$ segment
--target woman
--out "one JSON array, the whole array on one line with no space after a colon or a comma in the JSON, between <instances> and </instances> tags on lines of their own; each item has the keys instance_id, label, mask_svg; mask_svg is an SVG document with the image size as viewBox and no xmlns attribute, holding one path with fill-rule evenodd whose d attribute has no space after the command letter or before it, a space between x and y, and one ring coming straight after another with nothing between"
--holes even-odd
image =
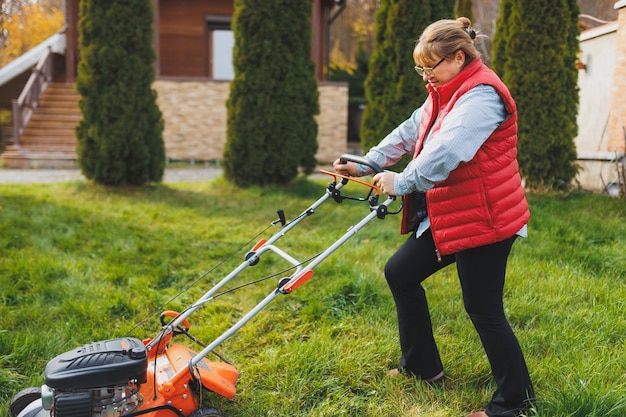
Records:
<instances>
[{"instance_id":1,"label":"woman","mask_svg":"<svg viewBox=\"0 0 626 417\"><path fill-rule=\"evenodd\" d=\"M507 259L516 236L526 236L526 225L530 216L516 158L517 128L516 105L508 90L496 74L483 64L473 42L476 35L467 18L440 20L427 27L416 44L413 54L415 69L427 84L429 96L422 106L367 153L366 157L384 167L396 162L409 151L415 157L401 173L385 172L374 175L374 180L385 194L403 196L404 208L401 233L412 233L385 265L385 275L396 304L402 357L399 368L390 371L391 376L401 373L433 382L444 378L443 365L433 336L426 296L421 283L437 271L452 263L456 264L466 310L479 336L489 361L497 388L485 410L474 413L467 417L492 417L515 416L527 408L534 395L527 367L519 344L505 316L502 299ZM336 172L359 177L371 173L367 167L350 162L343 164L338 160L333 164Z\"/></svg>"}]
</instances>

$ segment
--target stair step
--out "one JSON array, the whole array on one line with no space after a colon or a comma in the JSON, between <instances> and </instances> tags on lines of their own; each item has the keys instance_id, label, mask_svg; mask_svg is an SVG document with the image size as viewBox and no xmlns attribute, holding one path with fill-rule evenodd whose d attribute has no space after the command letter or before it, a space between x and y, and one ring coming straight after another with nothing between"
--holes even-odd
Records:
<instances>
[{"instance_id":1,"label":"stair step","mask_svg":"<svg viewBox=\"0 0 626 417\"><path fill-rule=\"evenodd\" d=\"M40 107L33 115L31 119L40 116L47 118L55 118L65 116L70 116L78 118L82 117L81 111L77 108L65 107L59 107L47 106L45 107Z\"/></svg>"},{"instance_id":2,"label":"stair step","mask_svg":"<svg viewBox=\"0 0 626 417\"><path fill-rule=\"evenodd\" d=\"M76 96L80 96L79 95L76 90L72 87L66 87L60 86L56 83L53 83L48 85L45 92L47 94L64 94L68 95L72 94Z\"/></svg>"},{"instance_id":3,"label":"stair step","mask_svg":"<svg viewBox=\"0 0 626 417\"><path fill-rule=\"evenodd\" d=\"M20 147L16 147L12 145L7 146L4 154L13 152L20 155L26 155L30 154L34 155L45 154L50 154L52 155L59 154L71 156L72 158L76 158L76 152L77 144L60 144L55 146L53 150L48 146L44 144L34 144L24 148Z\"/></svg>"},{"instance_id":4,"label":"stair step","mask_svg":"<svg viewBox=\"0 0 626 417\"><path fill-rule=\"evenodd\" d=\"M45 95L52 96L60 96L65 97L69 99L76 100L78 100L80 96L77 92L72 89L60 89L53 87L48 87L45 92Z\"/></svg>"},{"instance_id":5,"label":"stair step","mask_svg":"<svg viewBox=\"0 0 626 417\"><path fill-rule=\"evenodd\" d=\"M18 155L23 157L26 156L35 156L40 158L44 155L50 155L55 156L60 155L64 158L76 158L76 146L68 146L56 148L54 150L44 147L31 147L27 148L20 146L20 147L13 145L8 145L2 155L14 155L12 156Z\"/></svg>"},{"instance_id":6,"label":"stair step","mask_svg":"<svg viewBox=\"0 0 626 417\"><path fill-rule=\"evenodd\" d=\"M8 150L1 155L3 165L9 168L26 169L32 169L36 168L43 169L76 169L78 165L75 153L43 152L37 153L29 152L27 153Z\"/></svg>"},{"instance_id":7,"label":"stair step","mask_svg":"<svg viewBox=\"0 0 626 417\"><path fill-rule=\"evenodd\" d=\"M74 152L62 151L62 150L51 152L42 152L40 153L15 147L11 145L7 146L6 150L3 154L4 157L5 155L12 156L22 156L20 157L29 156L41 158L49 155L53 156L57 156L61 157L65 159L70 158L76 158L76 153Z\"/></svg>"},{"instance_id":8,"label":"stair step","mask_svg":"<svg viewBox=\"0 0 626 417\"><path fill-rule=\"evenodd\" d=\"M79 111L78 103L77 101L63 100L52 100L48 98L40 100L38 110L42 108L51 107L49 108L63 109L67 109L72 110Z\"/></svg>"},{"instance_id":9,"label":"stair step","mask_svg":"<svg viewBox=\"0 0 626 417\"><path fill-rule=\"evenodd\" d=\"M40 144L66 144L71 143L76 144L77 142L74 136L70 135L65 136L49 136L29 137L20 139L20 144L22 147L26 147L31 144L35 145Z\"/></svg>"},{"instance_id":10,"label":"stair step","mask_svg":"<svg viewBox=\"0 0 626 417\"><path fill-rule=\"evenodd\" d=\"M78 104L81 96L74 90L74 86L63 83L52 83L47 88L40 100L38 108L34 111L28 124L25 128L18 147L10 143L1 156L3 165L12 168L77 168L77 162L75 129L82 117Z\"/></svg>"},{"instance_id":11,"label":"stair step","mask_svg":"<svg viewBox=\"0 0 626 417\"><path fill-rule=\"evenodd\" d=\"M55 138L62 137L75 137L75 130L73 127L59 126L55 127L49 126L51 127L40 127L27 129L21 137L21 141L26 141L32 138L39 139L47 137Z\"/></svg>"},{"instance_id":12,"label":"stair step","mask_svg":"<svg viewBox=\"0 0 626 417\"><path fill-rule=\"evenodd\" d=\"M71 134L64 135L44 135L34 136L30 135L26 137L22 137L20 141L20 146L28 146L28 144L51 143L49 144L60 143L77 143L75 136Z\"/></svg>"},{"instance_id":13,"label":"stair step","mask_svg":"<svg viewBox=\"0 0 626 417\"><path fill-rule=\"evenodd\" d=\"M71 89L56 88L55 86L48 86L48 87L45 92L45 95L56 96L56 95L60 95L70 97L77 99L78 99L79 95L75 90Z\"/></svg>"},{"instance_id":14,"label":"stair step","mask_svg":"<svg viewBox=\"0 0 626 417\"><path fill-rule=\"evenodd\" d=\"M78 104L73 104L66 102L59 103L57 102L52 102L48 103L40 103L39 107L35 110L38 112L42 112L47 113L51 112L53 113L57 112L57 113L62 111L67 113L74 114L81 114L80 108L79 108Z\"/></svg>"},{"instance_id":15,"label":"stair step","mask_svg":"<svg viewBox=\"0 0 626 417\"><path fill-rule=\"evenodd\" d=\"M50 122L54 121L59 122L64 122L68 127L70 126L75 127L81 119L83 117L79 114L74 114L70 112L62 111L54 111L52 112L47 112L45 113L37 112L32 115L28 125L35 124L42 122Z\"/></svg>"},{"instance_id":16,"label":"stair step","mask_svg":"<svg viewBox=\"0 0 626 417\"><path fill-rule=\"evenodd\" d=\"M66 125L75 127L82 117L80 114L69 114L66 112L37 112L30 118L30 123L42 123L46 122L58 124L62 123Z\"/></svg>"},{"instance_id":17,"label":"stair step","mask_svg":"<svg viewBox=\"0 0 626 417\"><path fill-rule=\"evenodd\" d=\"M30 135L20 139L20 144L24 145L28 143L58 143L56 142L65 143L76 143L76 137L73 135L46 135L34 136Z\"/></svg>"},{"instance_id":18,"label":"stair step","mask_svg":"<svg viewBox=\"0 0 626 417\"><path fill-rule=\"evenodd\" d=\"M29 150L40 150L54 152L58 150L65 152L71 150L75 153L78 145L77 142L68 141L50 142L40 141L42 142L36 142L20 143L19 149L23 152ZM14 145L10 145L6 147L10 150L9 146L16 146Z\"/></svg>"},{"instance_id":19,"label":"stair step","mask_svg":"<svg viewBox=\"0 0 626 417\"><path fill-rule=\"evenodd\" d=\"M45 94L48 95L63 95L65 96L78 98L79 94L73 89L65 88L61 88L55 87L53 84L46 89Z\"/></svg>"},{"instance_id":20,"label":"stair step","mask_svg":"<svg viewBox=\"0 0 626 417\"><path fill-rule=\"evenodd\" d=\"M38 131L42 129L63 129L74 130L78 123L73 121L60 120L44 119L35 120L35 123L32 119L25 129L25 131Z\"/></svg>"},{"instance_id":21,"label":"stair step","mask_svg":"<svg viewBox=\"0 0 626 417\"><path fill-rule=\"evenodd\" d=\"M52 108L46 107L46 108L35 111L31 116L30 122L40 120L61 120L74 121L82 119L82 114L77 110L57 108Z\"/></svg>"},{"instance_id":22,"label":"stair step","mask_svg":"<svg viewBox=\"0 0 626 417\"><path fill-rule=\"evenodd\" d=\"M45 150L37 152L31 149L18 148L12 145L8 145L6 149L2 156L13 157L29 157L41 159L48 158L76 159L77 155L74 149L61 149L53 151Z\"/></svg>"},{"instance_id":23,"label":"stair step","mask_svg":"<svg viewBox=\"0 0 626 417\"><path fill-rule=\"evenodd\" d=\"M27 129L21 137L21 141L25 141L31 138L53 137L66 136L71 137L75 137L75 130L73 127L61 126L46 126L42 127L34 127Z\"/></svg>"},{"instance_id":24,"label":"stair step","mask_svg":"<svg viewBox=\"0 0 626 417\"><path fill-rule=\"evenodd\" d=\"M80 96L76 93L72 91L54 91L50 92L49 90L46 90L42 97L42 99L46 98L46 97L50 98L51 97L60 99L68 101L78 102L80 100Z\"/></svg>"}]
</instances>

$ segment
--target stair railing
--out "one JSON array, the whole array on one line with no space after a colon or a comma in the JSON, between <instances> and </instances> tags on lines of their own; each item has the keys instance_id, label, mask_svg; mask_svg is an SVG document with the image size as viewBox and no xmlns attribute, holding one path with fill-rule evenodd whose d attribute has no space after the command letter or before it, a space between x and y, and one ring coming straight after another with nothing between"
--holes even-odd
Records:
<instances>
[{"instance_id":1,"label":"stair railing","mask_svg":"<svg viewBox=\"0 0 626 417\"><path fill-rule=\"evenodd\" d=\"M43 93L52 79L53 71L53 53L49 46L46 51L35 67L25 86L17 100L13 100L12 104L13 122L13 140L16 147L20 147L20 138L34 111L38 108L40 98Z\"/></svg>"}]
</instances>

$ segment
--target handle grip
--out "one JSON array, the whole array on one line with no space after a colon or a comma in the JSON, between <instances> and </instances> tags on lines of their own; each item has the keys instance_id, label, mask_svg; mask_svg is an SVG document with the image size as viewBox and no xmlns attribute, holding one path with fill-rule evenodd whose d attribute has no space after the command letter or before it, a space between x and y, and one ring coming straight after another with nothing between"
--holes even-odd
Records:
<instances>
[{"instance_id":1,"label":"handle grip","mask_svg":"<svg viewBox=\"0 0 626 417\"><path fill-rule=\"evenodd\" d=\"M379 165L372 161L364 157L359 156L350 154L342 154L339 159L343 164L347 162L353 162L359 164L365 165L373 169L377 173L383 172L383 169Z\"/></svg>"}]
</instances>

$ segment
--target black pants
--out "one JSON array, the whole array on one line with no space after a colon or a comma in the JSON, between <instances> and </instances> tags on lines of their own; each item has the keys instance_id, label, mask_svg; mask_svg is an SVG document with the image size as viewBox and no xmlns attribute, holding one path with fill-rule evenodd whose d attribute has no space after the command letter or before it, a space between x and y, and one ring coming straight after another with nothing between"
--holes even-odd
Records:
<instances>
[{"instance_id":1,"label":"black pants","mask_svg":"<svg viewBox=\"0 0 626 417\"><path fill-rule=\"evenodd\" d=\"M491 417L514 416L527 407L534 394L524 357L518 342L505 316L502 299L507 259L516 236L500 242L464 251L444 257L441 262L437 261L432 235L429 229L418 239L412 234L385 265L385 275L396 304L402 357L400 365L405 371L424 379L434 377L444 369L433 335L431 320L425 292L421 284L427 278L444 267L455 262L462 290L465 309L477 331L489 361L497 388L485 412Z\"/></svg>"}]
</instances>

